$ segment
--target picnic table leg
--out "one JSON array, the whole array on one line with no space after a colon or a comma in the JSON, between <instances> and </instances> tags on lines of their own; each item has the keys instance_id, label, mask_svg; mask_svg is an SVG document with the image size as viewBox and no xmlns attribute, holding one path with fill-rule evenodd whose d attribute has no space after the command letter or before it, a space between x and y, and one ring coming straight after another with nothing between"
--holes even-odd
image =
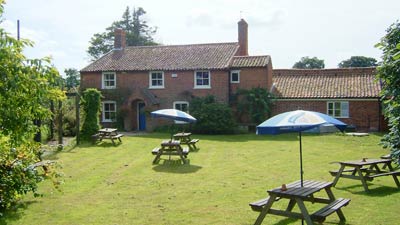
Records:
<instances>
[{"instance_id":1,"label":"picnic table leg","mask_svg":"<svg viewBox=\"0 0 400 225\"><path fill-rule=\"evenodd\" d=\"M360 167L358 166L357 165L356 169L360 179L365 190L367 193L369 190L367 184L367 183L364 176L363 175Z\"/></svg>"},{"instance_id":2,"label":"picnic table leg","mask_svg":"<svg viewBox=\"0 0 400 225\"><path fill-rule=\"evenodd\" d=\"M299 198L295 198L296 201L302 214L304 219L308 225L314 225L314 223L312 221L307 209L306 208L302 199Z\"/></svg>"},{"instance_id":3,"label":"picnic table leg","mask_svg":"<svg viewBox=\"0 0 400 225\"><path fill-rule=\"evenodd\" d=\"M345 166L346 165L341 165L341 167L338 172L333 182L332 186L334 187L337 183L344 170Z\"/></svg>"},{"instance_id":4,"label":"picnic table leg","mask_svg":"<svg viewBox=\"0 0 400 225\"><path fill-rule=\"evenodd\" d=\"M157 163L159 160L162 154L162 150L159 150L156 156L153 161L153 164Z\"/></svg>"},{"instance_id":5,"label":"picnic table leg","mask_svg":"<svg viewBox=\"0 0 400 225\"><path fill-rule=\"evenodd\" d=\"M274 194L270 194L270 197L267 203L263 209L260 213L255 222L254 225L261 225L261 224L268 212L271 207L275 201L275 200L277 196Z\"/></svg>"},{"instance_id":6,"label":"picnic table leg","mask_svg":"<svg viewBox=\"0 0 400 225\"><path fill-rule=\"evenodd\" d=\"M326 194L327 192L328 197L332 202L336 199L330 187L326 187L328 188L325 188ZM336 212L340 220L341 221L345 221L346 219L342 211L340 210L342 209L338 209Z\"/></svg>"},{"instance_id":7,"label":"picnic table leg","mask_svg":"<svg viewBox=\"0 0 400 225\"><path fill-rule=\"evenodd\" d=\"M291 199L288 204L286 211L290 211L288 212L292 211L296 203L296 201L292 199Z\"/></svg>"},{"instance_id":8,"label":"picnic table leg","mask_svg":"<svg viewBox=\"0 0 400 225\"><path fill-rule=\"evenodd\" d=\"M392 176L398 188L400 188L400 183L396 175L394 173ZM391 162L387 162L389 163L384 164L388 167L389 171L394 171L393 167L391 166Z\"/></svg>"}]
</instances>

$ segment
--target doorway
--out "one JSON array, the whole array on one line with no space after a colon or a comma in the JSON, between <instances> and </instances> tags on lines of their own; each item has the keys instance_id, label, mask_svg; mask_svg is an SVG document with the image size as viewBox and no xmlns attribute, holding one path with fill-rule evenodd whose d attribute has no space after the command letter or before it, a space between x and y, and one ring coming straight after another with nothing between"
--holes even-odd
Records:
<instances>
[{"instance_id":1,"label":"doorway","mask_svg":"<svg viewBox=\"0 0 400 225\"><path fill-rule=\"evenodd\" d=\"M137 106L138 114L137 112L138 118L138 130L141 131L145 131L146 129L146 122L145 109L145 103L143 102L139 102L138 101Z\"/></svg>"}]
</instances>

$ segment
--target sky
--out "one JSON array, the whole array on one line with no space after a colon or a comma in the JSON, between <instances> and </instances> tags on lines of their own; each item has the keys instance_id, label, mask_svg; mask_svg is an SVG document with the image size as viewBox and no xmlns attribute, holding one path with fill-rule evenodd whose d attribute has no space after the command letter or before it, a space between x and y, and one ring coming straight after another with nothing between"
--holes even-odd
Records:
<instances>
[{"instance_id":1,"label":"sky","mask_svg":"<svg viewBox=\"0 0 400 225\"><path fill-rule=\"evenodd\" d=\"M354 56L363 56L372 57L380 61L381 51L373 46L385 35L387 27L400 19L400 0L337 0L333 1L323 0L167 0L37 0L6 0L1 27L16 38L18 19L20 23L20 37L31 40L35 43L34 48L27 48L24 52L27 57L32 58L52 57L52 61L61 74L67 68L82 69L90 63L87 51L91 37L96 33L102 32L116 20L120 20L126 7L142 7L147 13L145 19L151 27L157 27L157 32L154 37L157 42L167 45L229 42L237 42L237 22L242 18L246 20L249 26L249 55L271 55L273 68L277 69L292 68L293 64L305 56L314 57L325 60L325 68L336 68L340 62Z\"/></svg>"}]
</instances>

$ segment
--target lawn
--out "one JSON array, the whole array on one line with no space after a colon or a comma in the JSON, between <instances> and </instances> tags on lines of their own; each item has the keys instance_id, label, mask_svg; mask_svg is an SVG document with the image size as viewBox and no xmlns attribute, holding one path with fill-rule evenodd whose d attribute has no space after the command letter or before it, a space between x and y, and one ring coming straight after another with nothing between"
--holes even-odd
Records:
<instances>
[{"instance_id":1,"label":"lawn","mask_svg":"<svg viewBox=\"0 0 400 225\"><path fill-rule=\"evenodd\" d=\"M40 183L40 189L44 196L38 199L28 194L15 211L7 213L5 217L0 219L0 224L119 224L253 224L258 215L249 208L248 203L266 197L266 190L299 179L299 143L295 134L273 136L241 135L223 135L217 136L195 135L200 140L197 151L190 152L188 164L182 165L178 157L173 157L169 160L162 160L156 165L152 164L153 156L150 151L159 144L161 140L167 138L169 134L150 134L123 138L123 143L116 146L107 141L94 145L86 145L63 151L54 156L63 165L64 181L61 193L53 190L50 182ZM367 158L375 158L388 153L379 146L380 134L372 134L367 137L356 137L333 134L327 135L304 134L303 140L304 179L328 181L334 180L327 171L337 169L339 165L330 163L334 161ZM336 197L350 198L351 202L343 211L347 219L347 224L398 224L398 210L400 206L400 193L391 177L380 177L369 183L370 193L364 193L361 182L353 180L341 180L333 190ZM299 224L299 221L287 219L283 217L267 215L263 224ZM335 224L339 222L337 215L333 213L324 223ZM319 204L309 205L311 209L315 208Z\"/></svg>"}]
</instances>

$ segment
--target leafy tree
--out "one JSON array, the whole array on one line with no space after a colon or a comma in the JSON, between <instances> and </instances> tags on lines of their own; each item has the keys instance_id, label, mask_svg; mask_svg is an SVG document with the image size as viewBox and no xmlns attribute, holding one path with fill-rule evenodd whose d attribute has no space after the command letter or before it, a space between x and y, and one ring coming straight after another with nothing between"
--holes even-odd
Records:
<instances>
[{"instance_id":1,"label":"leafy tree","mask_svg":"<svg viewBox=\"0 0 400 225\"><path fill-rule=\"evenodd\" d=\"M82 102L84 114L84 122L82 126L81 134L83 134L81 136L83 140L90 140L91 136L92 135L96 133L97 133L100 128L99 118L100 114L101 102L101 92L94 88L87 88L83 93L83 100Z\"/></svg>"},{"instance_id":2,"label":"leafy tree","mask_svg":"<svg viewBox=\"0 0 400 225\"><path fill-rule=\"evenodd\" d=\"M23 49L27 46L33 46L32 42L25 40L17 40L9 35L0 27L0 116L0 212L10 207L23 195L29 192L33 192L35 196L39 195L37 191L37 183L47 177L52 177L56 174L47 170L46 173L39 173L35 167L31 166L40 160L40 144L34 143L32 138L39 128L33 124L33 120L45 120L51 117L51 113L46 104L51 100L58 100L64 97L63 92L55 87L55 83L59 82L61 79L57 70L52 66L49 58L37 59L27 59L23 54ZM3 0L0 3L0 18L3 13Z\"/></svg>"},{"instance_id":3,"label":"leafy tree","mask_svg":"<svg viewBox=\"0 0 400 225\"><path fill-rule=\"evenodd\" d=\"M322 69L325 67L324 60L318 59L317 57L309 58L307 55L306 57L302 57L300 61L295 63L293 66L293 68L302 69Z\"/></svg>"},{"instance_id":4,"label":"leafy tree","mask_svg":"<svg viewBox=\"0 0 400 225\"><path fill-rule=\"evenodd\" d=\"M190 114L195 117L197 121L192 127L192 131L196 133L217 134L226 134L233 133L236 125L233 116L231 109L228 105L216 102L214 95L201 98L199 97L194 98L190 103Z\"/></svg>"},{"instance_id":5,"label":"leafy tree","mask_svg":"<svg viewBox=\"0 0 400 225\"><path fill-rule=\"evenodd\" d=\"M346 60L344 60L338 64L339 69L340 68L359 67L373 67L377 66L377 60L373 58L369 57L361 56L351 56L351 58Z\"/></svg>"},{"instance_id":6,"label":"leafy tree","mask_svg":"<svg viewBox=\"0 0 400 225\"><path fill-rule=\"evenodd\" d=\"M127 7L122 16L121 20L113 22L111 26L107 27L105 32L99 33L94 34L90 41L90 45L87 51L89 55L93 61L99 58L106 53L112 50L113 46L114 32L116 28L122 28L126 33L126 44L129 46L137 46L154 45L158 45L154 41L152 36L156 33L156 28L149 27L143 17L145 16L146 12L143 8L133 8L132 13L128 7Z\"/></svg>"},{"instance_id":7,"label":"leafy tree","mask_svg":"<svg viewBox=\"0 0 400 225\"><path fill-rule=\"evenodd\" d=\"M263 88L253 88L251 89L242 89L238 90L237 97L238 95L237 104L237 109L240 117L247 114L250 116L251 122L256 123L260 123L270 116L271 112L271 107L273 100L273 95Z\"/></svg>"},{"instance_id":8,"label":"leafy tree","mask_svg":"<svg viewBox=\"0 0 400 225\"><path fill-rule=\"evenodd\" d=\"M67 89L71 89L73 87L78 87L80 84L80 74L78 70L74 68L67 68L69 69L65 69L64 71L66 75L65 81L65 85Z\"/></svg>"},{"instance_id":9,"label":"leafy tree","mask_svg":"<svg viewBox=\"0 0 400 225\"><path fill-rule=\"evenodd\" d=\"M387 33L376 46L383 51L381 66L378 67L378 72L377 77L382 81L383 85L382 92L381 92L384 108L384 112L385 116L388 120L389 128L390 126L389 133L385 135L382 141L383 146L390 149L392 157L396 159L398 164L400 164L400 75L400 23L396 22L387 29Z\"/></svg>"}]
</instances>

